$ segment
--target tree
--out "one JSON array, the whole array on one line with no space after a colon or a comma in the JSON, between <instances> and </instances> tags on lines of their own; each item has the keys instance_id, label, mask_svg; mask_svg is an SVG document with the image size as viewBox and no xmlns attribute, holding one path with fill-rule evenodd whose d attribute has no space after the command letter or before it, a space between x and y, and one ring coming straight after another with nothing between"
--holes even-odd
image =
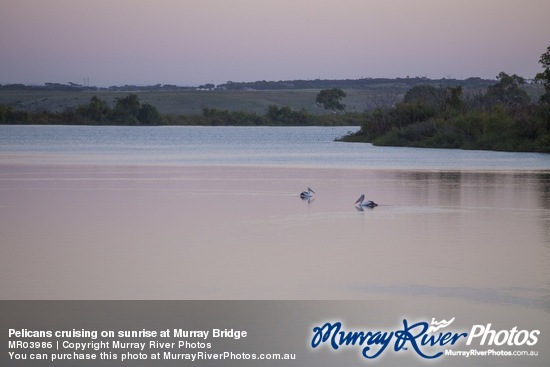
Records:
<instances>
[{"instance_id":1,"label":"tree","mask_svg":"<svg viewBox=\"0 0 550 367\"><path fill-rule=\"evenodd\" d=\"M429 85L425 84L421 84L413 87L407 91L403 99L403 103L414 104L420 104L432 107L438 109L443 109L445 105L446 93L445 89L436 87Z\"/></svg>"},{"instance_id":2,"label":"tree","mask_svg":"<svg viewBox=\"0 0 550 367\"><path fill-rule=\"evenodd\" d=\"M116 98L116 103L114 108L113 113L115 120L129 124L136 124L138 115L140 108L140 104L139 97L135 94L132 93L127 96L123 98Z\"/></svg>"},{"instance_id":3,"label":"tree","mask_svg":"<svg viewBox=\"0 0 550 367\"><path fill-rule=\"evenodd\" d=\"M333 88L331 89L324 89L319 92L316 99L316 104L322 107L327 110L331 110L334 112L338 111L343 111L346 106L340 101L348 95L342 90L338 88Z\"/></svg>"},{"instance_id":4,"label":"tree","mask_svg":"<svg viewBox=\"0 0 550 367\"><path fill-rule=\"evenodd\" d=\"M486 98L491 104L500 104L510 108L524 106L529 103L529 97L525 91L520 87L525 83L525 79L515 74L509 75L501 71L497 77L498 82L487 89Z\"/></svg>"},{"instance_id":5,"label":"tree","mask_svg":"<svg viewBox=\"0 0 550 367\"><path fill-rule=\"evenodd\" d=\"M545 90L545 94L541 96L540 103L550 103L550 46L548 46L547 51L541 55L539 62L543 67L544 71L536 74L535 79L536 82L540 83L544 86Z\"/></svg>"},{"instance_id":6,"label":"tree","mask_svg":"<svg viewBox=\"0 0 550 367\"><path fill-rule=\"evenodd\" d=\"M90 101L87 105L79 106L76 111L76 113L86 118L94 121L101 122L107 120L110 109L108 105L105 101L101 99L96 96L93 96Z\"/></svg>"},{"instance_id":7,"label":"tree","mask_svg":"<svg viewBox=\"0 0 550 367\"><path fill-rule=\"evenodd\" d=\"M160 114L157 109L153 106L147 103L142 103L137 116L137 117L141 124L150 125L157 125L162 123L162 118Z\"/></svg>"},{"instance_id":8,"label":"tree","mask_svg":"<svg viewBox=\"0 0 550 367\"><path fill-rule=\"evenodd\" d=\"M462 99L463 91L462 93L462 89L461 85L456 87L448 87L445 91L446 97L445 102L446 100L446 105L451 108L456 110L460 110L463 107L464 103Z\"/></svg>"},{"instance_id":9,"label":"tree","mask_svg":"<svg viewBox=\"0 0 550 367\"><path fill-rule=\"evenodd\" d=\"M304 109L297 111L293 111L289 106L279 107L275 105L269 105L266 116L270 123L286 125L295 125L299 126L311 124L312 118L310 114Z\"/></svg>"}]
</instances>

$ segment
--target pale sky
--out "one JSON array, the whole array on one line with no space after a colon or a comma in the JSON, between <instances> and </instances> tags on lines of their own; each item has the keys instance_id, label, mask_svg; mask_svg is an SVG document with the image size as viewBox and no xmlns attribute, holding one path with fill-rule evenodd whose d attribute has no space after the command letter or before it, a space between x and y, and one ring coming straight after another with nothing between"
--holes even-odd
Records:
<instances>
[{"instance_id":1,"label":"pale sky","mask_svg":"<svg viewBox=\"0 0 550 367\"><path fill-rule=\"evenodd\" d=\"M500 71L530 78L542 70L538 60L550 44L550 0L544 0L0 0L0 84L12 83L41 84L46 82L81 83L88 77L91 85L102 86L133 84L141 85L162 84L192 85L238 81L305 79L354 79L366 77L399 77L458 78L478 77L494 79Z\"/></svg>"}]
</instances>

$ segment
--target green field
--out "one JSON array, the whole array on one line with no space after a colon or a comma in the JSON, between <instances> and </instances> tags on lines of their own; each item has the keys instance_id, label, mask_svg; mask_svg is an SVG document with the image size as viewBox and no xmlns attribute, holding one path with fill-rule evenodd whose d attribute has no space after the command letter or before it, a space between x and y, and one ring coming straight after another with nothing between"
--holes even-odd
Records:
<instances>
[{"instance_id":1,"label":"green field","mask_svg":"<svg viewBox=\"0 0 550 367\"><path fill-rule=\"evenodd\" d=\"M312 114L323 114L328 112L314 104L320 89L241 90L197 90L147 91L143 90L137 91L90 90L74 91L46 90L35 89L20 90L0 89L0 105L6 105L18 110L33 112L62 112L88 103L92 97L96 96L113 106L116 98L122 98L131 93L137 94L141 102L153 105L163 114L180 115L201 114L204 108L212 108L220 110L243 111L264 114L270 105L287 106L296 111L303 109ZM369 85L369 88L355 89L343 88L348 96L342 101L346 106L346 112L360 112L378 107L390 107L401 101L404 95L413 85L396 80L391 83ZM465 82L463 88L465 94L486 92L486 85L470 85ZM529 84L523 87L535 101L541 93L541 86ZM437 85L438 81L431 81L430 84Z\"/></svg>"},{"instance_id":2,"label":"green field","mask_svg":"<svg viewBox=\"0 0 550 367\"><path fill-rule=\"evenodd\" d=\"M148 103L156 107L163 114L200 114L205 107L211 108L253 112L263 114L270 105L288 106L294 110L304 109L311 113L325 113L323 109L315 105L315 100L319 90L280 90L258 91L234 91L226 90L200 91L196 90L182 91L121 92L109 91L79 91L75 92L30 90L23 91L13 90L0 90L0 104L11 106L15 109L36 112L48 111L53 112L61 112L89 102L92 97L96 96L106 101L113 107L115 98L127 96L130 92L137 94L141 102ZM394 102L404 94L404 88L389 90L346 90L347 96L344 101L348 111L361 111L389 101Z\"/></svg>"}]
</instances>

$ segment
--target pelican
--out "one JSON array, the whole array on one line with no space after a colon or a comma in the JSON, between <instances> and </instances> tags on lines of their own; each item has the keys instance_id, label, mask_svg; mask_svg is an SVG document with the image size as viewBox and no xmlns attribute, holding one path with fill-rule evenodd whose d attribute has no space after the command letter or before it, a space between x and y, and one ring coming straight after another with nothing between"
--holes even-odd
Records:
<instances>
[{"instance_id":1,"label":"pelican","mask_svg":"<svg viewBox=\"0 0 550 367\"><path fill-rule=\"evenodd\" d=\"M303 199L308 199L312 198L315 193L312 189L308 187L307 190L300 193L300 197Z\"/></svg>"},{"instance_id":2,"label":"pelican","mask_svg":"<svg viewBox=\"0 0 550 367\"><path fill-rule=\"evenodd\" d=\"M377 206L378 206L378 204L370 200L366 201L365 199L365 195L363 194L358 198L356 202L355 201L356 206L373 208Z\"/></svg>"}]
</instances>

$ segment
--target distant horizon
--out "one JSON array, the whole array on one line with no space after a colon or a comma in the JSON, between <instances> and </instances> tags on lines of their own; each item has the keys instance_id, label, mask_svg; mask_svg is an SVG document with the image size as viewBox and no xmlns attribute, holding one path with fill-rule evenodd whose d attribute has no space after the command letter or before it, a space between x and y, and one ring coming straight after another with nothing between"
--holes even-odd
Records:
<instances>
[{"instance_id":1,"label":"distant horizon","mask_svg":"<svg viewBox=\"0 0 550 367\"><path fill-rule=\"evenodd\" d=\"M214 84L216 87L222 85L230 83L245 83L268 82L272 83L298 81L346 81L371 80L379 80L424 79L433 81L442 80L450 80L465 81L471 79L478 79L488 81L496 81L498 78L484 78L475 76L463 78L441 77L443 78L430 78L423 76L408 76L404 77L369 77L355 78L335 79L331 78L311 79L294 79L266 80L266 79L250 81L228 81L216 84L217 83L208 82L191 85L185 85L173 83L157 83L151 84L131 83L127 83L123 85L118 84L100 85L95 85L91 83L87 85L72 81L64 82L50 81L39 83L33 83L11 82L8 83L0 82L0 86L17 85L22 85L30 87L36 87L45 86L48 84L54 84L68 86L74 86L86 88L104 88L115 87L134 86L138 87L161 86L173 86L185 88L191 88L203 86L209 84ZM532 78L525 78L527 82L531 82Z\"/></svg>"},{"instance_id":2,"label":"distant horizon","mask_svg":"<svg viewBox=\"0 0 550 367\"><path fill-rule=\"evenodd\" d=\"M52 80L19 82L15 81L0 81L0 85L15 84L20 84L32 86L37 86L44 85L48 83L61 84L72 84L83 85L85 78L89 84L85 86L107 88L113 86L122 86L126 85L143 86L166 85L173 85L183 87L197 87L201 85L210 84L220 85L233 82L238 83L252 83L261 81L276 82L306 80L304 81L323 80L352 80L375 79L408 79L425 78L429 80L465 80L473 78L478 78L484 80L497 80L498 73L504 72L510 75L516 74L528 81L534 80L536 74L542 71L542 66L540 70L536 71L530 75L523 75L505 70L495 71L494 76L481 76L477 75L457 77L451 73L436 77L431 77L427 75L407 75L385 76L371 76L349 77L304 77L271 79L267 78L261 78L245 80L237 80L215 81L209 78L202 82L198 81L194 82L172 82L168 81L158 82L130 82L94 84L92 77L83 77L79 80L57 81ZM540 51L540 54L544 53L545 49Z\"/></svg>"}]
</instances>

